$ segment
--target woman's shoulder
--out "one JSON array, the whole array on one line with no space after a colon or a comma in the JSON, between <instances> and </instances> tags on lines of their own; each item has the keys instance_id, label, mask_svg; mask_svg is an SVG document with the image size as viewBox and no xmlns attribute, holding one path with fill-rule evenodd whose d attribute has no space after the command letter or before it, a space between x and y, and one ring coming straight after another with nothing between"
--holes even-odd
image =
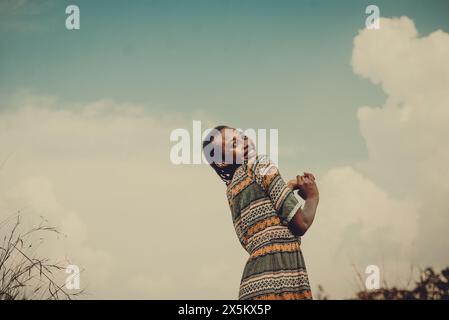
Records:
<instances>
[{"instance_id":1,"label":"woman's shoulder","mask_svg":"<svg viewBox=\"0 0 449 320\"><path fill-rule=\"evenodd\" d=\"M266 172L275 168L277 168L276 164L271 160L269 156L262 154L261 155L257 155L254 159L250 160L247 165L247 169L250 175L256 176L265 174Z\"/></svg>"},{"instance_id":2,"label":"woman's shoulder","mask_svg":"<svg viewBox=\"0 0 449 320\"><path fill-rule=\"evenodd\" d=\"M269 167L273 166L273 163L267 155L262 154L256 156L252 159L244 161L241 166L237 168L231 180L227 185L227 192L231 192L234 187L239 184L242 179L246 180L251 178L255 180L258 175L263 173Z\"/></svg>"},{"instance_id":3,"label":"woman's shoulder","mask_svg":"<svg viewBox=\"0 0 449 320\"><path fill-rule=\"evenodd\" d=\"M261 165L263 165L271 162L270 158L267 155L263 154L259 154L254 157L250 159L245 160L243 164L244 165L246 169L253 169L258 166Z\"/></svg>"}]
</instances>

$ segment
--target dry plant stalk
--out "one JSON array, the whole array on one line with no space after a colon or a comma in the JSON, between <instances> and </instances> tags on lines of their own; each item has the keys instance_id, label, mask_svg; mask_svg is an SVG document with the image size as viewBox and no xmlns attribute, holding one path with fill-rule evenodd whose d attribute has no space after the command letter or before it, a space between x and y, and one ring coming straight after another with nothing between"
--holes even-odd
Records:
<instances>
[{"instance_id":1,"label":"dry plant stalk","mask_svg":"<svg viewBox=\"0 0 449 320\"><path fill-rule=\"evenodd\" d=\"M49 226L43 220L38 226L30 228L26 233L20 233L20 214L18 213L0 222L0 234L5 231L0 247L0 300L12 300L47 299L51 300L64 299L71 299L83 293L81 289L73 293L67 292L62 286L57 283L57 276L65 272L65 267L60 263L53 263L47 258L39 257L36 253L37 249L43 241L42 233L60 233L55 227ZM40 236L39 240L35 240L34 236ZM13 223L12 227L7 227Z\"/></svg>"}]
</instances>

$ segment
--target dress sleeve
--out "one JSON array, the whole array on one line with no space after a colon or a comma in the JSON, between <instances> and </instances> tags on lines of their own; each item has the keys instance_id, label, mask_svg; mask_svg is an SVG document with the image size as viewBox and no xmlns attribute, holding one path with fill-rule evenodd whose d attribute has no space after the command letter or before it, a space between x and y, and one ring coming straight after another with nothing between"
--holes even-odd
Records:
<instances>
[{"instance_id":1,"label":"dress sleeve","mask_svg":"<svg viewBox=\"0 0 449 320\"><path fill-rule=\"evenodd\" d=\"M271 200L274 207L283 225L287 225L301 206L298 200L291 189L286 184L282 178L276 165L266 156L259 156L252 163L248 163L248 167L249 175L253 177L258 185L265 191Z\"/></svg>"}]
</instances>

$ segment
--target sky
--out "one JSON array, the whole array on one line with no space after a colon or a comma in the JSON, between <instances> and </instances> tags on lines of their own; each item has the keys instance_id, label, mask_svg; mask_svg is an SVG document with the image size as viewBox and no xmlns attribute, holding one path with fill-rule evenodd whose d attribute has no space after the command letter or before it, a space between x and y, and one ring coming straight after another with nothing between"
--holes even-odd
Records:
<instances>
[{"instance_id":1,"label":"sky","mask_svg":"<svg viewBox=\"0 0 449 320\"><path fill-rule=\"evenodd\" d=\"M170 164L170 132L179 127L191 131L192 120L202 121L204 127L225 124L241 128L274 128L279 130L279 165L285 179L308 170L316 173L322 198L315 223L303 240L303 249L313 288L321 284L333 298L348 297L355 290L353 265L363 271L368 264L380 265L383 277L393 282L408 278L410 267L447 266L449 241L444 240L448 225L448 173L449 8L448 1L376 1L382 18L379 30L365 30L365 9L372 1L128 1L47 1L7 0L0 3L0 160L6 160L0 171L0 217L20 208L30 220L42 214L65 231L68 239L48 248L49 254L69 256L84 269L83 277L92 298L235 298L246 257L235 236L222 184L207 166ZM80 6L81 30L65 29L65 8L71 3Z\"/></svg>"}]
</instances>

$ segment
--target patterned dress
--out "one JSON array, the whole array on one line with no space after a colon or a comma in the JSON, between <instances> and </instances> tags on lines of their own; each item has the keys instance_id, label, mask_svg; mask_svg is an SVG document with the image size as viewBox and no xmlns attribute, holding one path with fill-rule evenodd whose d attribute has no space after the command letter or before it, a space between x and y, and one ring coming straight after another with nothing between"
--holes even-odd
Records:
<instances>
[{"instance_id":1,"label":"patterned dress","mask_svg":"<svg viewBox=\"0 0 449 320\"><path fill-rule=\"evenodd\" d=\"M278 170L266 156L258 156L256 160L251 163L245 162L235 171L234 175L227 188L227 195L232 214L234 226L240 242L250 256L245 266L241 280L239 295L239 299L250 300L271 299L312 299L306 268L300 246L301 239L292 234L287 225L301 205L281 177Z\"/></svg>"}]
</instances>

